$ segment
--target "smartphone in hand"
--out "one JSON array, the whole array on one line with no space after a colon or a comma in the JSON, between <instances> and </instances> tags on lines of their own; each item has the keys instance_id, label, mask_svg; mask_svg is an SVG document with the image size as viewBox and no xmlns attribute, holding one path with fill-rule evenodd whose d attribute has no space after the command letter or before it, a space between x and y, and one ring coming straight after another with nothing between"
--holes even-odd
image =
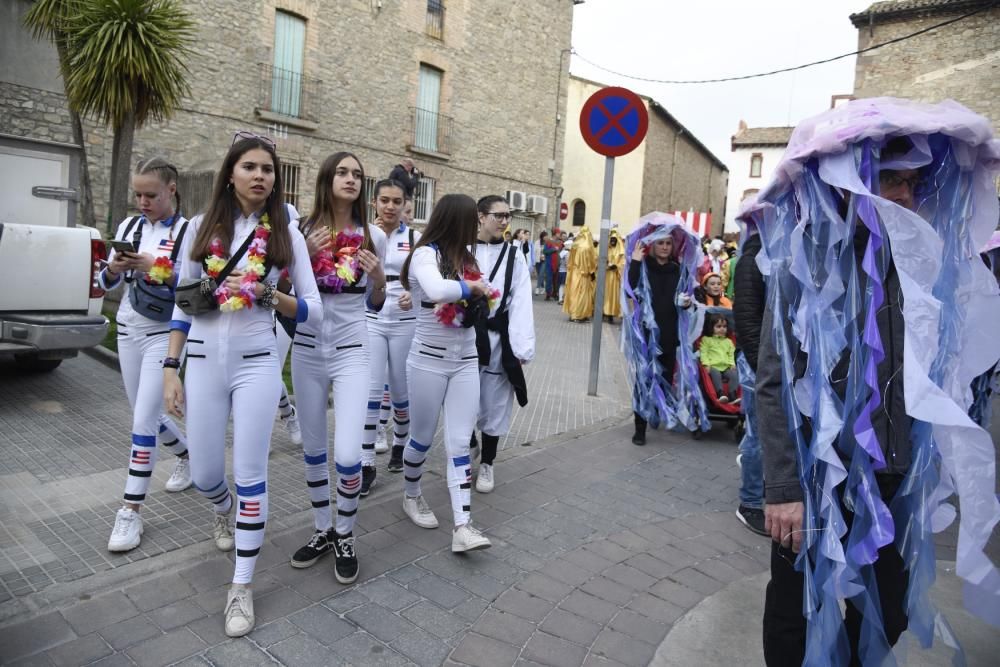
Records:
<instances>
[{"instance_id":1,"label":"smartphone in hand","mask_svg":"<svg viewBox=\"0 0 1000 667\"><path fill-rule=\"evenodd\" d=\"M137 254L132 243L133 242L126 241L112 240L108 242L109 246L114 249L116 253L133 255Z\"/></svg>"}]
</instances>

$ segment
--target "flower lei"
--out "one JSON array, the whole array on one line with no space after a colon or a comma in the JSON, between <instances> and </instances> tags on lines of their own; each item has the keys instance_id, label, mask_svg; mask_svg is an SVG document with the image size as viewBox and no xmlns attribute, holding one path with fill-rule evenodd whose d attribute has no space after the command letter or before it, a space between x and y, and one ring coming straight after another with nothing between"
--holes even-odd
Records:
<instances>
[{"instance_id":1,"label":"flower lei","mask_svg":"<svg viewBox=\"0 0 1000 667\"><path fill-rule=\"evenodd\" d=\"M468 301L463 299L453 303L440 303L435 306L434 313L438 321L448 328L461 328ZM493 310L500 298L500 290L490 287L487 296L489 311ZM466 267L463 272L463 280L468 281L474 281L482 279L482 275L479 271Z\"/></svg>"},{"instance_id":2,"label":"flower lei","mask_svg":"<svg viewBox=\"0 0 1000 667\"><path fill-rule=\"evenodd\" d=\"M263 276L268 242L271 231L269 217L266 212L260 219L252 240L247 251L247 265L239 290L235 293L223 284L218 286L214 293L222 311L229 312L252 307L256 299L255 285ZM216 237L210 244L210 255L205 261L207 274L214 279L218 276L227 263L221 241Z\"/></svg>"},{"instance_id":3,"label":"flower lei","mask_svg":"<svg viewBox=\"0 0 1000 667\"><path fill-rule=\"evenodd\" d=\"M155 285L160 285L168 283L172 280L174 273L174 266L172 261L167 257L160 256L155 259L151 268L146 275L145 279L148 284Z\"/></svg>"},{"instance_id":4,"label":"flower lei","mask_svg":"<svg viewBox=\"0 0 1000 667\"><path fill-rule=\"evenodd\" d=\"M363 235L351 230L332 234L335 243L332 247L319 252L312 260L312 267L318 286L327 288L334 293L340 293L344 288L357 282L361 274L361 269L357 254L364 240Z\"/></svg>"}]
</instances>

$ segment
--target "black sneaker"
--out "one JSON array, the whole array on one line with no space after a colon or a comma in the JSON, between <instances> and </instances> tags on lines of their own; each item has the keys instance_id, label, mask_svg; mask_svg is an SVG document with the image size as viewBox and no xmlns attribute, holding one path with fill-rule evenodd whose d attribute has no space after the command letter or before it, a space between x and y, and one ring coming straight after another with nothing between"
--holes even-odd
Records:
<instances>
[{"instance_id":1,"label":"black sneaker","mask_svg":"<svg viewBox=\"0 0 1000 667\"><path fill-rule=\"evenodd\" d=\"M395 473L402 472L404 468L403 455L404 447L393 446L387 468L388 472Z\"/></svg>"},{"instance_id":2,"label":"black sneaker","mask_svg":"<svg viewBox=\"0 0 1000 667\"><path fill-rule=\"evenodd\" d=\"M353 534L349 533L343 536L334 534L333 544L335 552L335 576L338 582L342 584L349 584L354 582L357 578L359 569L358 562L355 551L355 546Z\"/></svg>"},{"instance_id":3,"label":"black sneaker","mask_svg":"<svg viewBox=\"0 0 1000 667\"><path fill-rule=\"evenodd\" d=\"M764 517L764 513L761 509L749 507L741 504L736 511L736 515L742 524L751 531L762 536L768 537L770 534L765 531L764 526L765 521Z\"/></svg>"},{"instance_id":4,"label":"black sneaker","mask_svg":"<svg viewBox=\"0 0 1000 667\"><path fill-rule=\"evenodd\" d=\"M367 496L376 482L376 468L373 466L362 466L362 480L360 494L361 498Z\"/></svg>"},{"instance_id":5,"label":"black sneaker","mask_svg":"<svg viewBox=\"0 0 1000 667\"><path fill-rule=\"evenodd\" d=\"M333 548L333 539L336 531L332 528L325 531L316 531L306 545L297 550L291 559L290 565L295 568L306 568L311 566L317 562L320 558L330 552Z\"/></svg>"}]
</instances>

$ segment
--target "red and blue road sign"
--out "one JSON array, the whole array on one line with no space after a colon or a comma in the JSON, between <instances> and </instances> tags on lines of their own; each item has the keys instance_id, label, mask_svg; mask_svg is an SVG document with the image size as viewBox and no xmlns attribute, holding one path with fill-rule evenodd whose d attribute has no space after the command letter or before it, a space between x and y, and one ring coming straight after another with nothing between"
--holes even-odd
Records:
<instances>
[{"instance_id":1,"label":"red and blue road sign","mask_svg":"<svg viewBox=\"0 0 1000 667\"><path fill-rule=\"evenodd\" d=\"M631 152L641 144L648 130L648 115L644 100L628 89L617 87L608 87L595 92L584 104L580 118L580 129L583 137L588 146L598 153L610 157L618 157Z\"/></svg>"}]
</instances>

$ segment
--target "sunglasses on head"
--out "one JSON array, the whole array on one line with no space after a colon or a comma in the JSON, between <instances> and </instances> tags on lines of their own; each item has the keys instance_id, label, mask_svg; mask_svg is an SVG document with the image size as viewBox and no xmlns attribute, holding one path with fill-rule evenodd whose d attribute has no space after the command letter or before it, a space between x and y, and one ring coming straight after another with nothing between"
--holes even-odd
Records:
<instances>
[{"instance_id":1,"label":"sunglasses on head","mask_svg":"<svg viewBox=\"0 0 1000 667\"><path fill-rule=\"evenodd\" d=\"M242 140L254 139L259 140L268 145L270 148L275 149L276 145L274 141L270 138L265 136L256 134L245 130L234 132L234 134L231 146L239 141Z\"/></svg>"}]
</instances>

